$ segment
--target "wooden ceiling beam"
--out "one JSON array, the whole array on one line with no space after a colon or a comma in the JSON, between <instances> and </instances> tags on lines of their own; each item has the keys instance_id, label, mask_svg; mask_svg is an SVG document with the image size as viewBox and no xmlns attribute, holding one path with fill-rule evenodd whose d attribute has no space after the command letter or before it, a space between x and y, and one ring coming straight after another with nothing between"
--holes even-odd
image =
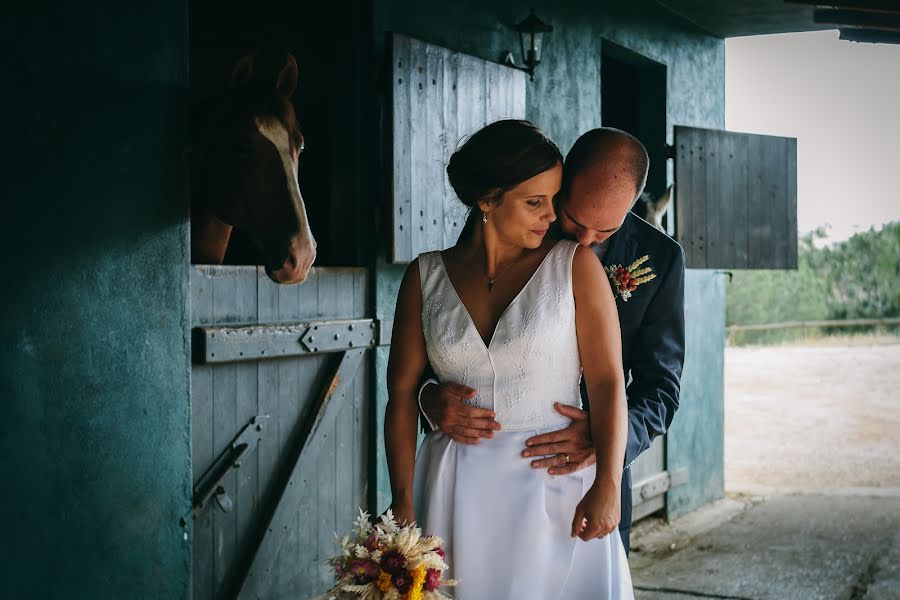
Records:
<instances>
[{"instance_id":1,"label":"wooden ceiling beam","mask_svg":"<svg viewBox=\"0 0 900 600\"><path fill-rule=\"evenodd\" d=\"M840 39L857 42L868 43L900 44L900 32L883 31L868 29L853 29L849 28L840 30Z\"/></svg>"},{"instance_id":2,"label":"wooden ceiling beam","mask_svg":"<svg viewBox=\"0 0 900 600\"><path fill-rule=\"evenodd\" d=\"M847 9L870 12L896 14L900 14L900 3L896 0L788 0L784 1L789 4L797 4L822 8Z\"/></svg>"},{"instance_id":3,"label":"wooden ceiling beam","mask_svg":"<svg viewBox=\"0 0 900 600\"><path fill-rule=\"evenodd\" d=\"M880 13L841 9L815 9L813 19L815 23L834 24L842 27L846 26L851 27L883 30L900 32L900 13L896 14Z\"/></svg>"}]
</instances>

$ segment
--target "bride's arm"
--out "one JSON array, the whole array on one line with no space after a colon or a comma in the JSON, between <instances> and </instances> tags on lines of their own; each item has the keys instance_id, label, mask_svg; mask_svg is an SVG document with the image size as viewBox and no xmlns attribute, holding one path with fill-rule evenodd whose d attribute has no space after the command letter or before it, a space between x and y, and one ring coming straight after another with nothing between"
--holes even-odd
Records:
<instances>
[{"instance_id":1,"label":"bride's arm","mask_svg":"<svg viewBox=\"0 0 900 600\"><path fill-rule=\"evenodd\" d=\"M612 533L621 518L621 484L627 437L627 407L621 351L621 338L617 309L608 279L601 263L589 249L580 246L576 249L572 269L576 314L575 318L579 352L590 405L590 423L597 459L595 482L578 506L573 521L572 534L586 540ZM582 529L583 519L586 523Z\"/></svg>"},{"instance_id":2,"label":"bride's arm","mask_svg":"<svg viewBox=\"0 0 900 600\"><path fill-rule=\"evenodd\" d=\"M427 362L421 318L422 305L420 280L417 258L408 267L401 284L396 305L387 374L388 396L384 429L386 452L393 498L391 506L398 521L414 521L412 490L418 423L418 411L416 395L420 379Z\"/></svg>"}]
</instances>

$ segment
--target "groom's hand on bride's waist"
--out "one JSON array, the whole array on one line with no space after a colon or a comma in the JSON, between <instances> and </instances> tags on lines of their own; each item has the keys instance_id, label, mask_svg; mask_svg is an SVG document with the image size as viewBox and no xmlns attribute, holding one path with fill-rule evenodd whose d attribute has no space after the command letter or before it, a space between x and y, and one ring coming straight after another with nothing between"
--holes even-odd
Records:
<instances>
[{"instance_id":1,"label":"groom's hand on bride's waist","mask_svg":"<svg viewBox=\"0 0 900 600\"><path fill-rule=\"evenodd\" d=\"M563 475L575 472L595 464L596 456L590 433L589 413L578 408L556 402L553 407L563 416L572 419L572 423L565 428L538 435L526 440L527 448L522 451L522 457L540 457L531 462L532 468L546 468L551 475Z\"/></svg>"},{"instance_id":2,"label":"groom's hand on bride's waist","mask_svg":"<svg viewBox=\"0 0 900 600\"><path fill-rule=\"evenodd\" d=\"M471 406L466 402L477 395L477 390L458 383L443 383L425 386L420 397L422 410L436 427L458 443L469 444L478 444L481 438L493 438L493 432L501 429L500 424L495 420L496 414L488 409Z\"/></svg>"}]
</instances>

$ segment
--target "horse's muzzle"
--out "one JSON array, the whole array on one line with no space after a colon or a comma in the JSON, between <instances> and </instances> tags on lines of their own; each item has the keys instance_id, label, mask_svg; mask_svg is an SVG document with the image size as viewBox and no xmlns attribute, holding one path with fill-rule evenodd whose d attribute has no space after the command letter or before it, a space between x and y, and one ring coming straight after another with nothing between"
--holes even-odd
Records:
<instances>
[{"instance_id":1,"label":"horse's muzzle","mask_svg":"<svg viewBox=\"0 0 900 600\"><path fill-rule=\"evenodd\" d=\"M271 280L280 284L295 284L304 282L307 278L316 258L316 244L313 240L311 244L305 244L300 248L290 248L286 257L281 264L271 264L267 261L265 271Z\"/></svg>"}]
</instances>

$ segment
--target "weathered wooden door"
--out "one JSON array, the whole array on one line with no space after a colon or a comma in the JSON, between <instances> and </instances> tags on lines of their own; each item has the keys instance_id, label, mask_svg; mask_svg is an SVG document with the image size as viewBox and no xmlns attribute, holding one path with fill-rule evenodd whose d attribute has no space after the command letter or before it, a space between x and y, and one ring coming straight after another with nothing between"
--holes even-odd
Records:
<instances>
[{"instance_id":1,"label":"weathered wooden door","mask_svg":"<svg viewBox=\"0 0 900 600\"><path fill-rule=\"evenodd\" d=\"M407 263L423 252L447 248L455 243L466 219L467 209L456 197L445 172L448 161L461 139L476 132L486 124L505 118L525 118L525 74L515 69L398 34L391 35L392 68L392 189L393 231L392 258L394 263Z\"/></svg>"},{"instance_id":2,"label":"weathered wooden door","mask_svg":"<svg viewBox=\"0 0 900 600\"><path fill-rule=\"evenodd\" d=\"M676 126L674 132L676 238L683 245L687 268L770 269L795 269L797 265L797 140L793 138Z\"/></svg>"},{"instance_id":3,"label":"weathered wooden door","mask_svg":"<svg viewBox=\"0 0 900 600\"><path fill-rule=\"evenodd\" d=\"M306 598L322 592L332 580L323 560L335 553L334 532L348 529L358 507L368 507L369 462L373 445L368 350L381 342L378 324L369 318L366 269L350 268L314 268L307 283L282 287L271 282L261 268L196 266L191 269L192 318L194 362L192 372L192 438L195 503L193 530L193 598Z\"/></svg>"}]
</instances>

